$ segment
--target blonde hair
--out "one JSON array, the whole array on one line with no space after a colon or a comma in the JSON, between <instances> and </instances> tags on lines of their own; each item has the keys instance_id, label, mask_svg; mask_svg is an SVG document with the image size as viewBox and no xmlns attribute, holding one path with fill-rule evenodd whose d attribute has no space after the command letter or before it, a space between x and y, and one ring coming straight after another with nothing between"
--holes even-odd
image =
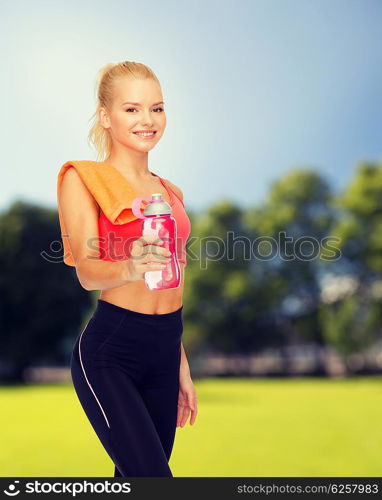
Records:
<instances>
[{"instance_id":1,"label":"blonde hair","mask_svg":"<svg viewBox=\"0 0 382 500\"><path fill-rule=\"evenodd\" d=\"M95 90L96 98L96 110L89 121L93 120L93 124L89 130L88 139L94 146L97 152L97 160L104 161L106 157L110 154L112 142L109 132L101 124L99 120L99 111L101 107L110 108L112 103L113 95L113 85L116 79L122 77L126 77L131 79L136 78L153 78L159 85L159 80L151 69L145 64L131 61L125 61L118 63L110 63L103 66L98 72Z\"/></svg>"}]
</instances>

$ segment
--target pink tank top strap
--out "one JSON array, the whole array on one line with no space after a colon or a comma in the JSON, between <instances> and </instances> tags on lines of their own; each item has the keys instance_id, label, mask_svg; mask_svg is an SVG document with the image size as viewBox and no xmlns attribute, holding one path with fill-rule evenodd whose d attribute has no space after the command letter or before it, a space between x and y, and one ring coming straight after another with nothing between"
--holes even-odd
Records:
<instances>
[{"instance_id":1,"label":"pink tank top strap","mask_svg":"<svg viewBox=\"0 0 382 500\"><path fill-rule=\"evenodd\" d=\"M183 201L169 185L163 178L160 178L165 185L168 190L176 197L176 199L180 201L184 208L184 203Z\"/></svg>"}]
</instances>

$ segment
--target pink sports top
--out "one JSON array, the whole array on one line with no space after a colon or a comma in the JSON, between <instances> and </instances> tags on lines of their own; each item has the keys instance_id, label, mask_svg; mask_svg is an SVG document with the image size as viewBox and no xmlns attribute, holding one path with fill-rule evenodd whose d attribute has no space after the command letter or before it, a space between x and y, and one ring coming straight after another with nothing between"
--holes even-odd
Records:
<instances>
[{"instance_id":1,"label":"pink sports top","mask_svg":"<svg viewBox=\"0 0 382 500\"><path fill-rule=\"evenodd\" d=\"M98 219L100 259L109 261L124 260L130 256L131 247L134 240L142 236L142 224L143 220L137 218L124 224L113 224L102 211ZM179 262L186 264L186 243L190 233L191 227L190 221L185 210L184 203L161 177L151 172L151 174L159 178L163 186L169 194L172 211L172 217L176 220L177 228L177 234L176 249Z\"/></svg>"},{"instance_id":2,"label":"pink sports top","mask_svg":"<svg viewBox=\"0 0 382 500\"><path fill-rule=\"evenodd\" d=\"M101 213L98 219L100 258L104 260L126 260L130 255L131 246L133 241L141 236L142 219L135 216L132 211L133 200L138 196L125 177L113 166L105 162L86 160L66 161L59 170L57 180L57 194L58 200L64 174L71 168L75 168L81 179L100 207ZM157 176L169 195L169 199L172 210L172 217L176 220L177 228L176 248L178 260L186 265L186 253L185 249L191 226L190 221L186 213L183 202L162 178L151 172L152 176ZM76 266L70 247L69 236L67 232L59 203L58 204L58 212L64 253L63 257L64 263L70 266Z\"/></svg>"}]
</instances>

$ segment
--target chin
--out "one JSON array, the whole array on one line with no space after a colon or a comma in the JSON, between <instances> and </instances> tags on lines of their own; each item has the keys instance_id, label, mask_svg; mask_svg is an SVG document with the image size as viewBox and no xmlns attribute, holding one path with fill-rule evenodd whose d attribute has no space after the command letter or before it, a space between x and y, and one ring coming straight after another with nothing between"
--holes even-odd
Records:
<instances>
[{"instance_id":1,"label":"chin","mask_svg":"<svg viewBox=\"0 0 382 500\"><path fill-rule=\"evenodd\" d=\"M138 146L135 144L126 144L125 146L130 149L140 152L145 152L149 151L155 147L156 146L156 142L155 144L149 144Z\"/></svg>"}]
</instances>

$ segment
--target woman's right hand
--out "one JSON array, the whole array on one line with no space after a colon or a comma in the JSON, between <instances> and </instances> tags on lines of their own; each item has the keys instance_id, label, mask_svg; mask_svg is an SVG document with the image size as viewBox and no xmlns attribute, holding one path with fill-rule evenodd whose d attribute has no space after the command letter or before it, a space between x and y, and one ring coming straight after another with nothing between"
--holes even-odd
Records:
<instances>
[{"instance_id":1,"label":"woman's right hand","mask_svg":"<svg viewBox=\"0 0 382 500\"><path fill-rule=\"evenodd\" d=\"M130 256L126 261L126 277L127 281L138 281L144 278L144 273L150 271L163 270L171 260L171 253L166 247L159 246L164 242L154 235L142 235L141 237L133 241L130 252Z\"/></svg>"}]
</instances>

